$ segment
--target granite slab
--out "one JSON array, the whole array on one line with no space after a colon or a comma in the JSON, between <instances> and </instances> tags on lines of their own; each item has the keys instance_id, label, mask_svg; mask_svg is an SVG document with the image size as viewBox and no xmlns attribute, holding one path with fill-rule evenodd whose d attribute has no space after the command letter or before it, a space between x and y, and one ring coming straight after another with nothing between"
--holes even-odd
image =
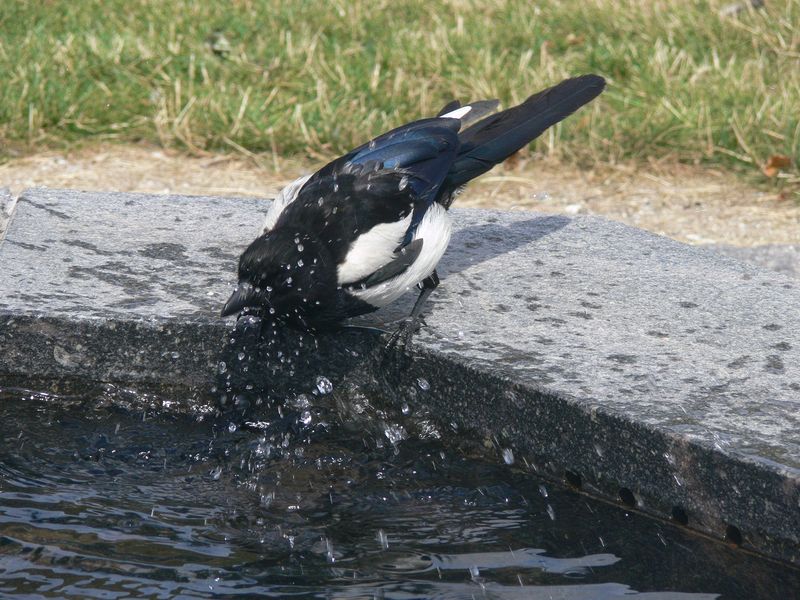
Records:
<instances>
[{"instance_id":1,"label":"granite slab","mask_svg":"<svg viewBox=\"0 0 800 600\"><path fill-rule=\"evenodd\" d=\"M800 243L796 244L770 244L753 247L739 247L725 244L709 245L704 247L739 260L750 263L800 279ZM800 241L800 230L796 238Z\"/></svg>"}]
</instances>

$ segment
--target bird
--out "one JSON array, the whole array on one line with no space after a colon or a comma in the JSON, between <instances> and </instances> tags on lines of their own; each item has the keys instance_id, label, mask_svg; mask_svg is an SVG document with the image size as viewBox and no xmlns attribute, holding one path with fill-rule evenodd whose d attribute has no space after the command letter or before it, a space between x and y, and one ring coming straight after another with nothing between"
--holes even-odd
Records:
<instances>
[{"instance_id":1,"label":"bird","mask_svg":"<svg viewBox=\"0 0 800 600\"><path fill-rule=\"evenodd\" d=\"M259 312L272 321L310 332L340 327L346 319L379 310L415 288L420 291L410 315L402 321L389 341L408 343L418 326L425 301L440 282L436 267L448 247L451 231L448 209L466 184L520 150L546 130L598 96L606 86L604 78L591 73L568 79L533 95L520 104L496 113L497 100L485 100L463 105L454 99L435 116L413 121L381 135L326 164L315 173L301 177L284 187L270 205L262 231L242 253L238 262L238 284L220 312L223 317L250 311Z\"/></svg>"}]
</instances>

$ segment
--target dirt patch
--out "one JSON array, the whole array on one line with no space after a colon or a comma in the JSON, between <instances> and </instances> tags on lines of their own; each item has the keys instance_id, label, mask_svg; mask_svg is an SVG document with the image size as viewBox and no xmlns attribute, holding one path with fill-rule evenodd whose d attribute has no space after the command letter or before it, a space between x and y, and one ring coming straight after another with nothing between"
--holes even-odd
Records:
<instances>
[{"instance_id":1,"label":"dirt patch","mask_svg":"<svg viewBox=\"0 0 800 600\"><path fill-rule=\"evenodd\" d=\"M563 214L597 214L693 244L720 243L742 246L800 243L800 205L749 186L726 173L681 165L653 165L645 168L622 165L586 171L547 160L523 156L507 166L491 172L472 184L458 200L457 206L533 210ZM313 165L234 155L213 155L197 157L150 147L105 145L90 147L68 153L50 152L12 160L0 166L0 187L7 186L15 193L37 186L94 190L236 196L272 197L284 185L296 177L313 169Z\"/></svg>"}]
</instances>

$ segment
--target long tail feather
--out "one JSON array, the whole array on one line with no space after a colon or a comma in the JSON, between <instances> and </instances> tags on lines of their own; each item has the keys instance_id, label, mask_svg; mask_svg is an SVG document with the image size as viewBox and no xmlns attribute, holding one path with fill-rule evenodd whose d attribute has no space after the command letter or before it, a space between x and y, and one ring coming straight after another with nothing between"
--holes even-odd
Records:
<instances>
[{"instance_id":1,"label":"long tail feather","mask_svg":"<svg viewBox=\"0 0 800 600\"><path fill-rule=\"evenodd\" d=\"M549 127L559 122L596 97L604 90L605 82L602 77L595 75L586 75L566 80L534 95L521 104L481 120L459 134L460 149L456 160L450 170L443 186L452 190L487 171L532 141Z\"/></svg>"}]
</instances>

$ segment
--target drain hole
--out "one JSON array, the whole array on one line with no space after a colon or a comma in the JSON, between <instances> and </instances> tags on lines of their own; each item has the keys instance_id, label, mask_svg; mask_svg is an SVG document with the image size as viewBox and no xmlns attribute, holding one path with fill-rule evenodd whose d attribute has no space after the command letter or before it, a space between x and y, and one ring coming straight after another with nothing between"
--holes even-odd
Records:
<instances>
[{"instance_id":1,"label":"drain hole","mask_svg":"<svg viewBox=\"0 0 800 600\"><path fill-rule=\"evenodd\" d=\"M742 535L740 529L732 525L728 525L725 534L725 538L727 541L736 545L741 545L742 541Z\"/></svg>"},{"instance_id":2,"label":"drain hole","mask_svg":"<svg viewBox=\"0 0 800 600\"><path fill-rule=\"evenodd\" d=\"M619 489L619 497L622 502L626 505L630 507L636 507L636 499L632 491L627 488L623 487Z\"/></svg>"},{"instance_id":3,"label":"drain hole","mask_svg":"<svg viewBox=\"0 0 800 600\"><path fill-rule=\"evenodd\" d=\"M580 489L582 486L582 480L581 475L577 473L569 470L565 470L564 477L568 485Z\"/></svg>"},{"instance_id":4,"label":"drain hole","mask_svg":"<svg viewBox=\"0 0 800 600\"><path fill-rule=\"evenodd\" d=\"M686 526L688 523L688 515L682 507L678 506L673 506L671 512L672 519L681 525Z\"/></svg>"}]
</instances>

